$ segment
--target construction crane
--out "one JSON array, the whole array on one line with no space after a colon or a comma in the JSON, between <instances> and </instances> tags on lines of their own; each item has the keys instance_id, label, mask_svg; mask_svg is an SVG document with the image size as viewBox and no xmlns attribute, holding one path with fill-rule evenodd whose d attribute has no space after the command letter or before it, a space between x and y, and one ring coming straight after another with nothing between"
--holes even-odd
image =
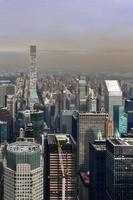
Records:
<instances>
[{"instance_id":1,"label":"construction crane","mask_svg":"<svg viewBox=\"0 0 133 200\"><path fill-rule=\"evenodd\" d=\"M67 170L64 169L63 157L62 156L63 154L60 143L58 139L58 137L56 137L58 150L59 156L59 160L61 168L62 174L62 200L65 200L65 192L66 180Z\"/></svg>"}]
</instances>

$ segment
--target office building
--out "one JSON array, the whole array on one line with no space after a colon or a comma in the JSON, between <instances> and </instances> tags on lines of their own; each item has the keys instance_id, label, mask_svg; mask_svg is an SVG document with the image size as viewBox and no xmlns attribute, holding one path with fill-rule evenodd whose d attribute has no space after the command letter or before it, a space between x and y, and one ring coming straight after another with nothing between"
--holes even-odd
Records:
<instances>
[{"instance_id":1,"label":"office building","mask_svg":"<svg viewBox=\"0 0 133 200\"><path fill-rule=\"evenodd\" d=\"M48 134L50 135L45 135L44 142L44 174L46 175L44 178L44 192L45 196L44 199L51 200L63 200L61 199L68 200L66 199L76 200L77 198L77 180L76 176L77 172L76 159L76 144L71 135L65 134Z\"/></svg>"},{"instance_id":2,"label":"office building","mask_svg":"<svg viewBox=\"0 0 133 200\"><path fill-rule=\"evenodd\" d=\"M98 130L100 130L102 134L102 138L106 138L105 129L105 123L108 116L108 114L104 113L80 113L78 114L77 127L77 142L78 164L80 169L83 170L83 168L86 172L89 168L89 143L93 143L96 138L96 134Z\"/></svg>"},{"instance_id":3,"label":"office building","mask_svg":"<svg viewBox=\"0 0 133 200\"><path fill-rule=\"evenodd\" d=\"M13 126L13 122L12 117L10 111L6 108L0 108L0 121L8 123L7 124L7 139L8 141L12 141L14 139Z\"/></svg>"},{"instance_id":4,"label":"office building","mask_svg":"<svg viewBox=\"0 0 133 200\"><path fill-rule=\"evenodd\" d=\"M87 107L86 103L87 97L87 88L86 77L84 76L80 76L80 78L77 83L77 110L80 110L80 112L84 112L87 111Z\"/></svg>"},{"instance_id":5,"label":"office building","mask_svg":"<svg viewBox=\"0 0 133 200\"><path fill-rule=\"evenodd\" d=\"M133 98L129 98L131 99L126 99L125 102L125 112L132 111L133 111Z\"/></svg>"},{"instance_id":6,"label":"office building","mask_svg":"<svg viewBox=\"0 0 133 200\"><path fill-rule=\"evenodd\" d=\"M106 137L105 138L113 137L114 131L114 127L113 120L111 118L107 118L105 124L105 131Z\"/></svg>"},{"instance_id":7,"label":"office building","mask_svg":"<svg viewBox=\"0 0 133 200\"><path fill-rule=\"evenodd\" d=\"M127 113L127 117L128 125L127 123L128 129L128 131L132 130L130 129L133 128L133 99L131 98L132 99L127 99L125 102L125 112Z\"/></svg>"},{"instance_id":8,"label":"office building","mask_svg":"<svg viewBox=\"0 0 133 200\"><path fill-rule=\"evenodd\" d=\"M15 93L15 85L14 85L9 81L0 81L0 95L1 93L0 98L0 105L1 107L5 107L6 103L6 96L9 95L14 95Z\"/></svg>"},{"instance_id":9,"label":"office building","mask_svg":"<svg viewBox=\"0 0 133 200\"><path fill-rule=\"evenodd\" d=\"M40 145L35 143L24 140L25 141L18 141L14 143L9 144L7 147L5 160L4 167L4 200L43 200L43 164L41 156L41 152Z\"/></svg>"},{"instance_id":10,"label":"office building","mask_svg":"<svg viewBox=\"0 0 133 200\"><path fill-rule=\"evenodd\" d=\"M110 117L113 119L113 106L116 105L122 105L122 93L121 89L117 80L106 80L105 82L106 86L105 95L105 106L106 112L108 112Z\"/></svg>"},{"instance_id":11,"label":"office building","mask_svg":"<svg viewBox=\"0 0 133 200\"><path fill-rule=\"evenodd\" d=\"M36 140L40 142L41 138L42 133L43 135L44 127L44 112L39 110L40 111L36 110L26 110L24 111L19 111L17 115L16 122L16 132L18 133L20 129L21 128L25 129L29 123L32 123L33 129L33 136Z\"/></svg>"},{"instance_id":12,"label":"office building","mask_svg":"<svg viewBox=\"0 0 133 200\"><path fill-rule=\"evenodd\" d=\"M3 191L4 177L3 165L4 155L5 157L6 144L0 144L0 199L3 200L3 195L4 191Z\"/></svg>"},{"instance_id":13,"label":"office building","mask_svg":"<svg viewBox=\"0 0 133 200\"><path fill-rule=\"evenodd\" d=\"M8 138L8 126L7 122L0 121L0 144L7 142Z\"/></svg>"},{"instance_id":14,"label":"office building","mask_svg":"<svg viewBox=\"0 0 133 200\"><path fill-rule=\"evenodd\" d=\"M90 198L88 199L93 200L105 200L106 188L106 140L103 140L99 141L95 141L94 144L90 144L90 164L90 168L89 166L90 172L90 185L89 190Z\"/></svg>"},{"instance_id":15,"label":"office building","mask_svg":"<svg viewBox=\"0 0 133 200\"><path fill-rule=\"evenodd\" d=\"M8 110L9 110L12 115L12 116L14 120L15 116L17 108L17 103L15 95L7 95L6 98L6 106Z\"/></svg>"},{"instance_id":16,"label":"office building","mask_svg":"<svg viewBox=\"0 0 133 200\"><path fill-rule=\"evenodd\" d=\"M107 200L132 200L133 198L133 138L121 138L117 139L113 138L109 138L106 142L107 153L106 154L106 184Z\"/></svg>"},{"instance_id":17,"label":"office building","mask_svg":"<svg viewBox=\"0 0 133 200\"><path fill-rule=\"evenodd\" d=\"M113 113L114 113L113 119L114 123L114 128L117 128L121 136L122 133L127 133L127 115L124 111L124 106L116 105L114 105L114 106L113 110L114 109Z\"/></svg>"},{"instance_id":18,"label":"office building","mask_svg":"<svg viewBox=\"0 0 133 200\"><path fill-rule=\"evenodd\" d=\"M72 117L74 113L74 111L68 110L63 110L61 113L60 126L62 127L60 129L62 133L65 133L72 134Z\"/></svg>"},{"instance_id":19,"label":"office building","mask_svg":"<svg viewBox=\"0 0 133 200\"><path fill-rule=\"evenodd\" d=\"M97 112L97 99L95 98L91 99L93 98L87 98L87 103L86 101L87 105L87 112Z\"/></svg>"}]
</instances>

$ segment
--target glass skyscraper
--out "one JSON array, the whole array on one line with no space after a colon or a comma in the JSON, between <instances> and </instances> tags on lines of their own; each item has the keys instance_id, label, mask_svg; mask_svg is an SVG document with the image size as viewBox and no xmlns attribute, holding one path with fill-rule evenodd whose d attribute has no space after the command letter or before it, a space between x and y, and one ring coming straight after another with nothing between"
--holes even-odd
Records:
<instances>
[{"instance_id":1,"label":"glass skyscraper","mask_svg":"<svg viewBox=\"0 0 133 200\"><path fill-rule=\"evenodd\" d=\"M124 111L124 106L116 105L114 105L113 113L114 113L113 119L114 121L114 127L117 128L120 134L125 133L127 133L127 115Z\"/></svg>"},{"instance_id":2,"label":"glass skyscraper","mask_svg":"<svg viewBox=\"0 0 133 200\"><path fill-rule=\"evenodd\" d=\"M106 186L107 200L132 200L133 198L133 138L121 138L117 139L111 138L112 139L107 139L106 148L107 148L106 159Z\"/></svg>"}]
</instances>

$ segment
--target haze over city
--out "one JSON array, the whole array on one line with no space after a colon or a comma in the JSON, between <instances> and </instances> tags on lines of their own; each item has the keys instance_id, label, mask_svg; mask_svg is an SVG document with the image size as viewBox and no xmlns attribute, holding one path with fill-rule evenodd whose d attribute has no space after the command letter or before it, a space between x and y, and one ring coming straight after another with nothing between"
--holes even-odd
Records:
<instances>
[{"instance_id":1,"label":"haze over city","mask_svg":"<svg viewBox=\"0 0 133 200\"><path fill-rule=\"evenodd\" d=\"M133 14L132 10L133 2L132 0L99 0L67 0L69 1L61 0L25 0L21 1L15 0L0 0L0 23L1 27L0 36L0 69L18 69L22 67L26 68L29 64L28 53L28 48L30 44L37 44L38 60L38 64L42 69L59 70L69 70L85 72L109 71L121 71L132 70L133 62L133 47L132 43L133 27Z\"/></svg>"}]
</instances>

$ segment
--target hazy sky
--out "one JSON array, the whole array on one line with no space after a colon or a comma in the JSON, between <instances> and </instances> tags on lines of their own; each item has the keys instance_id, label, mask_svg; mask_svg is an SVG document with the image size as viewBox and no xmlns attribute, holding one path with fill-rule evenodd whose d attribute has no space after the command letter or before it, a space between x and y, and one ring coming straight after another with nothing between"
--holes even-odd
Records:
<instances>
[{"instance_id":1,"label":"hazy sky","mask_svg":"<svg viewBox=\"0 0 133 200\"><path fill-rule=\"evenodd\" d=\"M133 0L0 0L0 67L20 67L28 65L28 50L30 44L36 44L38 49L38 64L45 69L57 69L88 71L117 70L132 70L133 62Z\"/></svg>"}]
</instances>

